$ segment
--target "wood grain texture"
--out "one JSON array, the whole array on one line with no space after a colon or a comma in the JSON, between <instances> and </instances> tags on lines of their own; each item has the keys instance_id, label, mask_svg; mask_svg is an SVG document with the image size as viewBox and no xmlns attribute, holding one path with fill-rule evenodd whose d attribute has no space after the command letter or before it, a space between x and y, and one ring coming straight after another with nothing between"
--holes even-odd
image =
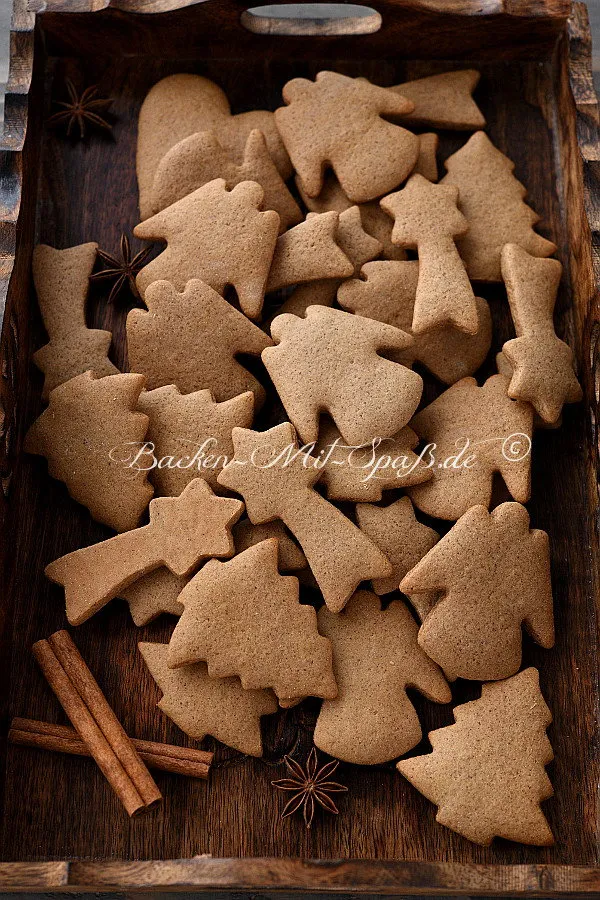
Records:
<instances>
[{"instance_id":1,"label":"wood grain texture","mask_svg":"<svg viewBox=\"0 0 600 900\"><path fill-rule=\"evenodd\" d=\"M593 334L597 322L595 180L587 173L584 193L581 175L592 165L599 146L585 60L585 20L577 7L571 34L549 58L547 35L536 62L517 60L522 21L513 16L513 41L505 19L495 61L484 61L477 97L488 120L491 139L516 162L516 176L528 186L530 203L542 216L541 232L556 241L566 270L557 305L557 332L575 347L587 403L566 410L562 430L537 432L534 445L532 523L551 535L558 646L549 653L526 641L524 663L540 667L542 689L555 717L549 734L557 756L549 770L557 796L544 805L557 839L555 848L525 848L498 841L490 848L477 847L435 823L435 809L390 767L340 767L340 779L351 788L341 801L341 816L320 819L308 834L299 818L278 822L282 799L269 783L282 774L281 755L292 749L300 760L308 752L317 706L309 702L265 721L266 760L249 760L218 746L210 783L197 785L167 774L156 776L165 797L164 809L129 822L92 762L1 744L4 799L0 859L25 861L70 860L68 886L146 891L156 888L394 893L589 893L600 888L596 787L599 780L597 634L598 573L596 395ZM47 472L44 462L18 453L24 430L40 410L41 376L28 361L45 339L29 276L32 244L38 240L62 247L94 239L110 253L138 221L134 163L137 113L147 91L159 78L176 71L198 72L216 80L226 90L235 111L280 105L281 87L291 76L312 76L324 66L389 85L447 69L448 63L403 60L392 32L375 53L371 35L350 46L334 39L282 40L271 53L260 36L245 34L242 42L229 49L198 30L202 8L213 7L213 1L154 18L110 10L87 16L48 13L39 17L48 56L38 46L32 83L28 137L23 149L25 180L12 253L15 262L6 304L1 362L10 429L2 437L0 461L10 490L0 495L4 583L0 608L0 675L6 675L9 690L0 694L0 712L5 736L10 716L28 716L56 722L59 712L32 660L30 645L65 624L62 592L43 577L43 566L60 555L108 536ZM139 630L133 626L124 603L116 601L76 630L77 643L129 735L171 743L192 744L154 707L159 695L135 649L138 640L167 640L174 623L165 617ZM69 76L80 87L98 83L100 95L112 98L113 135L73 144L42 125ZM89 324L115 331L111 355L117 365L126 366L124 326L127 307L106 304L107 290L96 282L90 297ZM513 332L503 288L486 286L495 324L495 342L481 375L494 371L494 353ZM451 710L414 698L425 731L451 723ZM477 696L478 687L460 682L452 687L456 704ZM460 146L465 136L446 133L440 146L443 159ZM466 21L460 16L465 46L477 44ZM452 15L432 18L439 32ZM441 388L426 376L429 398ZM188 859L205 853L220 859ZM2 189L0 202L12 209ZM504 43L514 59L507 63ZM593 223L591 239L586 207Z\"/></svg>"}]
</instances>

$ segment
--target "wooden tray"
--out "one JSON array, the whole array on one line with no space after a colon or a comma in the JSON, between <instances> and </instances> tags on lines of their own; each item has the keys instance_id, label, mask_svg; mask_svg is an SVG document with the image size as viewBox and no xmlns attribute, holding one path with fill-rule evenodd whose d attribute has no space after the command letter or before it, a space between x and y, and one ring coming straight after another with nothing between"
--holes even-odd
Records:
<instances>
[{"instance_id":1,"label":"wooden tray","mask_svg":"<svg viewBox=\"0 0 600 900\"><path fill-rule=\"evenodd\" d=\"M493 141L516 162L516 175L528 186L531 203L543 216L541 230L555 240L566 271L556 313L558 332L575 347L586 401L565 411L563 429L537 433L533 457L532 522L551 533L558 645L550 653L526 644L525 662L540 667L542 688L555 717L549 733L557 755L550 772L557 795L544 805L557 839L553 849L531 849L500 841L486 850L435 824L435 809L390 767L343 767L339 775L350 788L339 818L323 818L307 833L300 819L279 823L282 800L269 783L283 771L277 761L288 748L308 749L314 709L301 707L267 726L267 761L237 759L221 748L210 784L160 775L166 801L161 811L129 822L92 762L2 745L3 805L0 888L37 890L190 890L344 892L379 894L559 894L600 892L597 798L600 764L598 756L598 468L597 421L600 384L598 295L599 166L598 107L590 73L590 43L585 6L561 0L372 0L384 21L380 32L362 36L288 37L250 34L238 22L244 6L234 0L45 0L36 16L16 0L11 45L11 67L0 169L0 295L4 309L1 351L0 501L3 587L0 614L3 735L13 714L60 721L58 705L38 674L29 649L34 641L65 625L61 592L43 578L44 565L61 554L107 536L47 473L44 462L20 454L24 431L40 409L40 378L29 359L44 338L29 275L32 244L41 240L62 247L93 239L110 252L138 220L134 157L138 108L150 85L172 71L202 72L223 85L236 111L279 104L281 85L294 75L312 75L324 66L389 84L455 66L476 65L483 73L478 95ZM73 634L128 731L136 736L183 743L186 738L154 707L158 695L135 649L138 639L166 639L171 625L163 620L141 630L134 628L122 603L114 602ZM65 75L114 99L114 140L95 135L87 143L71 144L44 126L53 99L61 96ZM106 304L106 294L94 289L89 324L114 330L114 361L125 366L124 309ZM511 332L501 285L481 291L492 302L496 350ZM416 700L425 730L450 723L452 710ZM442 157L456 149L466 136L444 135ZM453 689L456 703L475 696L478 689L460 684Z\"/></svg>"}]
</instances>

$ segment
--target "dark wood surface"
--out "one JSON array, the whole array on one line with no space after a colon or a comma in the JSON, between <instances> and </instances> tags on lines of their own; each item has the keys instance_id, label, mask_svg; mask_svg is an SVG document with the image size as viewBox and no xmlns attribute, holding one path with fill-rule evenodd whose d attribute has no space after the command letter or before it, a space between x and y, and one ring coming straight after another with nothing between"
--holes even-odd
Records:
<instances>
[{"instance_id":1,"label":"dark wood surface","mask_svg":"<svg viewBox=\"0 0 600 900\"><path fill-rule=\"evenodd\" d=\"M209 785L159 774L166 804L159 812L129 821L92 762L1 744L3 811L0 859L17 861L74 860L66 873L69 885L137 888L180 883L206 887L350 890L353 885L373 893L415 890L516 893L528 889L543 893L600 890L596 791L599 778L597 627L598 582L596 393L595 360L599 317L595 273L598 219L594 212L598 114L589 90L585 23L578 9L571 45L562 39L555 57L538 62L485 60L477 98L488 119L491 139L516 162L516 175L528 186L531 205L544 216L539 230L556 241L566 270L557 308L557 329L576 349L587 400L565 412L563 429L537 432L534 443L532 523L550 532L558 645L546 652L526 641L524 662L540 667L542 689L555 717L549 733L557 757L549 770L557 795L544 805L557 839L554 848L527 848L500 841L481 849L435 823L435 809L390 767L340 767L340 779L351 788L341 801L341 816L321 819L308 834L300 819L277 821L283 800L269 783L282 774L281 755L292 748L300 759L309 749L316 708L309 703L265 721L266 760L246 760L219 746ZM75 17L56 13L40 17L48 57L39 41L24 166L26 178L16 233L17 204L3 188L0 239L7 258L13 237L18 247L3 323L1 380L4 417L0 446L4 576L0 621L0 665L10 689L0 696L3 736L13 714L62 722L56 702L35 667L29 646L65 624L62 593L42 576L44 566L59 555L109 535L48 476L44 462L18 453L24 430L40 411L41 376L27 361L44 339L28 273L34 239L62 247L94 239L110 253L138 221L134 161L137 111L150 85L173 71L194 71L215 79L226 90L235 111L279 105L282 85L291 77L330 67L388 85L449 67L436 61L405 62L392 41L376 62L357 39L350 57L330 55L340 45L315 38L269 57L258 35L239 46L240 60L221 59L208 37L194 58L181 58L177 48L185 10L173 33L166 26L172 17L144 17L145 44L131 45L123 13L110 11ZM138 737L184 744L187 738L154 707L159 695L136 650L137 640L167 640L174 622L166 618L136 630L123 603L115 601L72 634L128 732ZM43 126L53 99L62 98L66 76L82 87L97 82L101 96L113 97L113 135L73 144ZM125 366L124 324L127 307L106 305L107 290L96 284L91 295L89 323L114 330L113 360ZM330 861L317 867L288 862L220 860L107 866L104 860L175 860L202 854L218 857L292 857ZM504 289L495 285L480 290L491 302L495 327L494 353L512 333ZM415 700L425 731L451 723L451 709ZM22 162L17 151L1 162L17 195ZM460 682L453 687L454 703L476 697L478 687ZM442 158L459 147L466 136L445 134L441 146ZM107 56L94 28L102 16L111 33ZM66 876L63 868L42 870L40 888ZM399 860L382 866L333 863L338 859ZM587 148L584 193L580 145ZM188 10L196 26L201 6ZM145 54L148 39L161 53ZM441 390L428 378L429 397ZM493 353L481 373L493 372Z\"/></svg>"}]
</instances>

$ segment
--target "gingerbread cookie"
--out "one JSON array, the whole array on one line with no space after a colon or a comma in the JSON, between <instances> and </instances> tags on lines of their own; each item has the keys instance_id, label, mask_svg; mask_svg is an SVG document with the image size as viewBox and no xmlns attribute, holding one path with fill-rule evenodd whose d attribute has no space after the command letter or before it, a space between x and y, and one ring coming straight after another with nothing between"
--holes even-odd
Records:
<instances>
[{"instance_id":1,"label":"gingerbread cookie","mask_svg":"<svg viewBox=\"0 0 600 900\"><path fill-rule=\"evenodd\" d=\"M513 498L523 504L529 499L531 482L530 462L533 409L529 404L510 399L507 394L508 382L501 374L488 379L481 388L473 378L465 378L450 387L412 419L411 426L429 447L425 457L433 459L432 478L428 481L407 489L414 504L425 513L443 519L456 520L472 506L481 504L489 508L494 474L499 473Z\"/></svg>"},{"instance_id":2,"label":"gingerbread cookie","mask_svg":"<svg viewBox=\"0 0 600 900\"><path fill-rule=\"evenodd\" d=\"M167 248L140 270L136 278L136 285L142 297L150 284L159 280L169 280L178 291L184 291L189 280L200 279L221 294L228 284L235 288L242 311L252 318L259 316L279 230L279 215L272 210L260 211L263 200L263 190L257 183L248 181L235 185L231 191L226 190L226 181L217 178L135 227L134 235L145 240L165 240Z\"/></svg>"},{"instance_id":3,"label":"gingerbread cookie","mask_svg":"<svg viewBox=\"0 0 600 900\"><path fill-rule=\"evenodd\" d=\"M163 79L153 86L145 98L139 114L136 162L141 219L145 219L152 214L152 191L156 171L161 160L171 148L190 135L200 132L214 131L221 146L232 153L237 162L241 163L248 135L257 128L264 134L268 150L282 177L286 180L292 173L290 162L278 132L271 112L255 110L235 116L231 115L229 102L224 92L213 82L201 76L190 74L176 74Z\"/></svg>"},{"instance_id":4,"label":"gingerbread cookie","mask_svg":"<svg viewBox=\"0 0 600 900\"><path fill-rule=\"evenodd\" d=\"M163 613L180 616L183 611L183 606L178 600L179 595L189 580L189 576L175 576L167 567L161 567L136 580L125 588L119 590L118 595L127 602L133 622L136 626L141 627L151 622Z\"/></svg>"},{"instance_id":5,"label":"gingerbread cookie","mask_svg":"<svg viewBox=\"0 0 600 900\"><path fill-rule=\"evenodd\" d=\"M209 389L217 402L224 402L248 391L253 391L256 409L264 402L265 393L261 384L237 359L238 353L257 355L272 342L268 336L206 284L192 279L181 294L168 281L155 282L147 289L145 299L148 310L132 309L127 316L127 339L130 368L144 374L148 391L167 385L175 385L183 394Z\"/></svg>"},{"instance_id":6,"label":"gingerbread cookie","mask_svg":"<svg viewBox=\"0 0 600 900\"><path fill-rule=\"evenodd\" d=\"M353 274L354 268L351 262L336 242L336 236L338 229L338 213L328 212L307 219L278 238L266 287L267 292L275 291L286 286L328 278L345 278Z\"/></svg>"},{"instance_id":7,"label":"gingerbread cookie","mask_svg":"<svg viewBox=\"0 0 600 900\"><path fill-rule=\"evenodd\" d=\"M175 724L191 738L199 741L209 734L228 746L251 756L262 756L262 742L260 724L261 717L278 711L277 701L270 691L244 690L237 678L210 678L205 664L201 663L176 669L169 668L167 664L168 645L156 643L139 643L139 648L150 673L164 695L157 705Z\"/></svg>"},{"instance_id":8,"label":"gingerbread cookie","mask_svg":"<svg viewBox=\"0 0 600 900\"><path fill-rule=\"evenodd\" d=\"M235 456L217 478L221 485L238 492L244 497L248 516L253 523L260 524L280 519L299 542L328 607L335 613L342 608L361 581L391 575L390 562L354 524L312 488L321 474L315 466L315 458L299 450L293 425L286 422L261 433L238 428L233 429ZM297 691L287 697L299 696Z\"/></svg>"},{"instance_id":9,"label":"gingerbread cookie","mask_svg":"<svg viewBox=\"0 0 600 900\"><path fill-rule=\"evenodd\" d=\"M412 345L407 349L391 354L391 358L409 367L418 362L444 383L451 384L475 372L485 360L491 344L492 332L492 321L488 304L483 298L475 297L477 317L477 332L471 336L449 325L436 327L421 334L412 334L412 324L418 279L419 265L418 261L376 261L365 264L360 271L361 278L347 280L338 288L337 301L341 307L360 316L374 319L399 328L414 337Z\"/></svg>"},{"instance_id":10,"label":"gingerbread cookie","mask_svg":"<svg viewBox=\"0 0 600 900\"><path fill-rule=\"evenodd\" d=\"M223 466L233 455L231 433L233 426L248 427L252 425L254 409L254 394L248 391L221 403L216 403L208 389L182 395L176 386L168 385L151 391L141 392L137 408L149 417L149 422L144 452L139 463L141 467L153 466L149 475L158 496L178 496L194 478L202 477L214 491L221 493L216 477Z\"/></svg>"},{"instance_id":11,"label":"gingerbread cookie","mask_svg":"<svg viewBox=\"0 0 600 900\"><path fill-rule=\"evenodd\" d=\"M421 523L416 519L411 501L408 497L404 497L384 507L359 502L356 508L357 521L360 528L384 553L393 566L394 572L390 577L373 580L372 587L376 594L383 595L396 590L404 578L431 549L439 539L437 532ZM434 655L429 653L430 658L435 659Z\"/></svg>"},{"instance_id":12,"label":"gingerbread cookie","mask_svg":"<svg viewBox=\"0 0 600 900\"><path fill-rule=\"evenodd\" d=\"M506 244L502 250L501 267L517 337L503 344L502 353L510 365L512 372L508 393L511 398L530 402L545 424L555 424L560 415L564 404L582 400L582 392L574 372L574 358L572 349L557 337L553 323L553 313L563 265L557 260L534 258L517 244Z\"/></svg>"},{"instance_id":13,"label":"gingerbread cookie","mask_svg":"<svg viewBox=\"0 0 600 900\"><path fill-rule=\"evenodd\" d=\"M425 133L418 136L419 142L419 154L412 174L419 174L431 182L438 182L438 171L436 155L439 143L439 139L436 133Z\"/></svg>"},{"instance_id":14,"label":"gingerbread cookie","mask_svg":"<svg viewBox=\"0 0 600 900\"><path fill-rule=\"evenodd\" d=\"M290 193L269 153L263 132L254 129L248 136L242 161L239 165L230 153L222 147L215 133L210 131L193 134L176 145L163 157L156 171L153 188L153 214L162 210L214 179L224 178L228 191L243 181L257 182L264 190L263 208L277 211L280 218L280 232L302 221L302 214L298 205Z\"/></svg>"},{"instance_id":15,"label":"gingerbread cookie","mask_svg":"<svg viewBox=\"0 0 600 900\"><path fill-rule=\"evenodd\" d=\"M468 222L457 208L458 190L450 185L434 185L418 174L414 174L403 189L382 199L380 206L394 218L392 241L401 247L416 248L419 256L419 273L411 331L420 334L440 326L452 326L468 334L476 334L478 325L475 296L453 239L467 232Z\"/></svg>"},{"instance_id":16,"label":"gingerbread cookie","mask_svg":"<svg viewBox=\"0 0 600 900\"><path fill-rule=\"evenodd\" d=\"M381 242L370 236L363 228L359 206L353 206L339 214L335 237L338 245L353 265L353 275L359 274L362 264L380 255L382 248ZM299 285L278 310L278 314L290 313L299 316L304 316L308 307L312 305L330 306L334 303L337 291L343 280L339 278L326 278ZM317 214L308 213L307 221Z\"/></svg>"},{"instance_id":17,"label":"gingerbread cookie","mask_svg":"<svg viewBox=\"0 0 600 900\"><path fill-rule=\"evenodd\" d=\"M244 689L272 688L278 697L288 698L311 695L328 698L337 696L337 687L333 674L330 642L318 634L316 612L311 606L299 604L298 579L280 575L278 569L278 542L274 539L269 539L251 547L226 564L211 560L185 587L180 597L184 610L169 642L168 665L173 668L205 660L210 677L239 676Z\"/></svg>"},{"instance_id":18,"label":"gingerbread cookie","mask_svg":"<svg viewBox=\"0 0 600 900\"><path fill-rule=\"evenodd\" d=\"M354 204L346 195L338 181L332 173L325 173L322 191L316 198L309 197L304 188L300 178L296 175L296 186L305 205L311 212L322 213L330 210L337 211L340 215L354 205L358 205L360 211L362 226L366 232L380 242L382 246L382 256L386 259L401 260L406 259L405 251L395 246L391 240L393 221L381 208L378 200L359 204Z\"/></svg>"},{"instance_id":19,"label":"gingerbread cookie","mask_svg":"<svg viewBox=\"0 0 600 900\"><path fill-rule=\"evenodd\" d=\"M251 547L268 539L276 539L278 544L278 568L281 573L290 572L306 569L308 564L306 558L300 549L287 532L282 522L276 520L268 523L254 524L248 519L244 519L234 525L232 532L236 550L238 554L243 552Z\"/></svg>"},{"instance_id":20,"label":"gingerbread cookie","mask_svg":"<svg viewBox=\"0 0 600 900\"><path fill-rule=\"evenodd\" d=\"M34 284L42 317L49 342L33 354L33 361L45 375L42 397L46 401L51 390L78 375L90 370L96 377L115 374L119 371L107 357L112 335L108 331L87 328L85 310L90 277L96 259L97 243L88 243L61 250L40 243L34 248L32 266Z\"/></svg>"},{"instance_id":21,"label":"gingerbread cookie","mask_svg":"<svg viewBox=\"0 0 600 900\"><path fill-rule=\"evenodd\" d=\"M404 603L395 599L383 612L378 597L368 591L360 590L351 598L343 612L336 615L323 606L318 615L320 632L331 640L338 694L335 699L324 701L315 727L314 742L317 747L332 756L354 764L375 765L397 758L418 744L422 736L419 720L412 704L406 694L406 688L417 689L433 702L448 703L451 699L450 690L441 672L417 645L417 625Z\"/></svg>"},{"instance_id":22,"label":"gingerbread cookie","mask_svg":"<svg viewBox=\"0 0 600 900\"><path fill-rule=\"evenodd\" d=\"M414 106L389 90L375 86L364 79L353 78L334 72L325 71L318 73L314 82L301 78L293 79L284 86L283 97L287 105L275 111L276 123L290 157L308 195L316 198L321 191L325 164L331 166L345 193L352 201L358 203L371 200L390 191L404 180L413 168L419 153L419 140L414 134L385 120L381 116L402 115L411 112Z\"/></svg>"},{"instance_id":23,"label":"gingerbread cookie","mask_svg":"<svg viewBox=\"0 0 600 900\"><path fill-rule=\"evenodd\" d=\"M238 500L216 496L201 478L190 483L179 497L157 498L151 501L149 524L65 555L46 567L45 573L50 580L64 586L68 621L73 625L82 624L125 588L141 577L162 566L167 566L175 576L189 575L202 559L231 556L235 550L230 526L241 516L243 504Z\"/></svg>"},{"instance_id":24,"label":"gingerbread cookie","mask_svg":"<svg viewBox=\"0 0 600 900\"><path fill-rule=\"evenodd\" d=\"M455 724L429 733L433 753L400 761L396 767L413 786L439 808L435 820L474 842L487 846L497 837L532 845L547 846L553 843L552 833L540 806L541 802L553 795L552 785L544 769L554 757L546 732L552 717L539 688L539 676L536 669L529 668L507 680L483 685L480 699L463 704L454 709Z\"/></svg>"},{"instance_id":25,"label":"gingerbread cookie","mask_svg":"<svg viewBox=\"0 0 600 900\"><path fill-rule=\"evenodd\" d=\"M136 374L120 374L97 378L87 371L52 389L48 407L31 426L26 436L24 447L26 452L47 457L49 475L64 482L72 498L87 507L93 518L120 532L136 527L154 491L147 480L147 473L129 469L123 460L131 451L131 446L144 442L149 418L136 410L138 398L144 384L144 376Z\"/></svg>"},{"instance_id":26,"label":"gingerbread cookie","mask_svg":"<svg viewBox=\"0 0 600 900\"><path fill-rule=\"evenodd\" d=\"M471 96L479 81L480 73L475 70L456 70L417 79L394 86L391 90L405 97L414 103L414 109L401 121L419 125L432 126L438 128L456 130L472 130L484 128L486 123L484 117Z\"/></svg>"},{"instance_id":27,"label":"gingerbread cookie","mask_svg":"<svg viewBox=\"0 0 600 900\"><path fill-rule=\"evenodd\" d=\"M556 251L555 244L534 232L533 227L541 218L524 201L527 189L513 176L514 163L496 148L485 133L480 131L475 133L464 146L445 161L447 173L441 184L455 186L459 192L459 208L468 221L468 231L456 241L470 278L476 281L493 282L502 280L500 259L502 248L506 243L516 243L535 257L548 257Z\"/></svg>"},{"instance_id":28,"label":"gingerbread cookie","mask_svg":"<svg viewBox=\"0 0 600 900\"><path fill-rule=\"evenodd\" d=\"M542 530L531 530L527 510L518 503L503 503L490 513L484 506L475 506L468 510L442 539L402 580L400 589L410 597L412 593L436 592L439 598L424 620L419 633L419 642L427 654L442 667L449 679L461 678L489 681L506 678L516 673L521 666L521 631L522 625L538 644L548 649L554 645L554 633L548 535Z\"/></svg>"},{"instance_id":29,"label":"gingerbread cookie","mask_svg":"<svg viewBox=\"0 0 600 900\"><path fill-rule=\"evenodd\" d=\"M271 333L277 345L264 351L261 356L287 412L302 439L310 443L318 438L319 414L325 410L330 414L346 441L356 445L395 434L407 423L420 401L423 383L420 376L403 366L379 355L379 351L406 349L412 339L400 330L379 322L321 306L308 307L305 319L285 314L273 319Z\"/></svg>"},{"instance_id":30,"label":"gingerbread cookie","mask_svg":"<svg viewBox=\"0 0 600 900\"><path fill-rule=\"evenodd\" d=\"M325 484L328 500L363 502L381 500L383 490L403 488L420 483L431 477L431 471L413 451L420 439L408 425L391 437L381 441L377 439L357 447L346 444L336 427L327 420L322 420L314 452L321 470L320 483Z\"/></svg>"}]
</instances>

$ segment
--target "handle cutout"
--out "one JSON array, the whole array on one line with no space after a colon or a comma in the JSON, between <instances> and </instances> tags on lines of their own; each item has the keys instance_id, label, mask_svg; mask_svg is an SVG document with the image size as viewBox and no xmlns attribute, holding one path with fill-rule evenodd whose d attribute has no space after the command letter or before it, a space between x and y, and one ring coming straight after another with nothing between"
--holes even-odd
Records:
<instances>
[{"instance_id":1,"label":"handle cutout","mask_svg":"<svg viewBox=\"0 0 600 900\"><path fill-rule=\"evenodd\" d=\"M382 22L381 15L375 10L369 7L356 4L336 3L300 3L296 4L274 4L250 8L241 14L241 24L249 31L257 34L314 36L371 34L380 30Z\"/></svg>"}]
</instances>

